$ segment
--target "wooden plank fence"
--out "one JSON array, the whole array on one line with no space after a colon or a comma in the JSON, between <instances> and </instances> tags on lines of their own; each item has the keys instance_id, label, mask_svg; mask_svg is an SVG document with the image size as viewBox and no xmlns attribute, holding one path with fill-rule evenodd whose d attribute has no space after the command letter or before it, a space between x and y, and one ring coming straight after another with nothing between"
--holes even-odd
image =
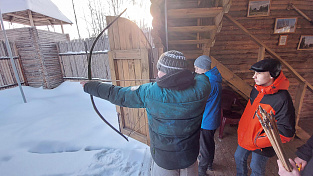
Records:
<instances>
[{"instance_id":1,"label":"wooden plank fence","mask_svg":"<svg viewBox=\"0 0 313 176\"><path fill-rule=\"evenodd\" d=\"M84 79L88 78L88 73L87 68L88 64L87 59L86 48L88 53L92 45L94 38L89 39L79 40L74 40L67 42L59 42L58 44L59 56L64 79ZM92 66L92 77L102 79L111 79L109 64L108 57L109 45L108 38L105 36L99 39L95 46L94 50L93 50L91 66Z\"/></svg>"},{"instance_id":2,"label":"wooden plank fence","mask_svg":"<svg viewBox=\"0 0 313 176\"><path fill-rule=\"evenodd\" d=\"M8 55L8 52L4 41L0 41L0 90L12 87L17 86L17 81L15 77L13 68L11 63L10 58ZM15 43L14 42L10 42L10 45L12 50L13 58L15 65L16 66L20 81L22 85L27 85L27 82L25 78L23 68L21 62L21 58L18 56Z\"/></svg>"},{"instance_id":3,"label":"wooden plank fence","mask_svg":"<svg viewBox=\"0 0 313 176\"><path fill-rule=\"evenodd\" d=\"M64 42L59 42L58 44L59 56L63 74L63 78L72 80L81 79L87 79L88 75L87 66L88 66L86 48L88 53L95 38L88 39L80 40L75 40ZM109 41L108 36L102 36L97 42L93 51L92 60L91 67L92 65L92 77L98 79L107 80L111 80L108 56L108 51L110 50L109 45ZM150 44L154 47L153 41L151 33L151 28L147 28L142 30L143 33L146 37Z\"/></svg>"}]
</instances>

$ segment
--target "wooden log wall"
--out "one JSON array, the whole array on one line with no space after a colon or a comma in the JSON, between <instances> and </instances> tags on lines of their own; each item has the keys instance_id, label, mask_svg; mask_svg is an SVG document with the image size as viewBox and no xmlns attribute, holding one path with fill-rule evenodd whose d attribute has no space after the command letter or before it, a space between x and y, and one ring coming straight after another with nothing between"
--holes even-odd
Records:
<instances>
[{"instance_id":1,"label":"wooden log wall","mask_svg":"<svg viewBox=\"0 0 313 176\"><path fill-rule=\"evenodd\" d=\"M17 80L16 80L12 64L11 63L10 58L8 55L7 47L6 46L5 41L0 41L0 89L11 88L9 87L17 86ZM21 64L21 58L18 56L16 48L14 42L10 42L10 46L12 51L13 58L18 74L21 84L25 85L26 83L27 85L26 80L24 77L24 75L23 68Z\"/></svg>"},{"instance_id":2,"label":"wooden log wall","mask_svg":"<svg viewBox=\"0 0 313 176\"><path fill-rule=\"evenodd\" d=\"M58 41L63 41L68 40L68 35L51 32L36 29L35 27L31 27L27 28L21 28L6 30L9 40L14 41L23 66L25 72L25 76L28 82L29 86L36 87L53 88L62 83L62 75L58 76L53 73L58 69L60 69L59 60L57 56L56 43ZM4 40L3 39L2 30L1 32L0 39Z\"/></svg>"},{"instance_id":3,"label":"wooden log wall","mask_svg":"<svg viewBox=\"0 0 313 176\"><path fill-rule=\"evenodd\" d=\"M41 55L41 60L43 67L42 72L44 79L44 87L47 88L54 88L61 84L63 81L63 77L61 69L61 67L58 56L57 46L57 42L61 41L65 41L67 40L66 35L64 35L57 33L53 33L48 31L42 30L37 30L38 34L40 53ZM33 35L36 36L36 34Z\"/></svg>"},{"instance_id":4,"label":"wooden log wall","mask_svg":"<svg viewBox=\"0 0 313 176\"><path fill-rule=\"evenodd\" d=\"M60 61L62 65L63 77L66 79L88 79L88 73L87 69L88 65L86 51L85 53L85 48L87 48L87 52L89 53L91 47L94 40L94 38L90 39L76 40L61 42L58 43ZM92 77L102 79L111 79L108 56L109 42L107 36L99 38L97 42L93 51L91 62Z\"/></svg>"},{"instance_id":5,"label":"wooden log wall","mask_svg":"<svg viewBox=\"0 0 313 176\"><path fill-rule=\"evenodd\" d=\"M288 3L291 2L299 9L312 19L313 17L313 0L292 1L286 0L272 0L270 7L270 16L247 17L249 0L233 0L232 5L228 14L236 20L242 25L251 33L275 52L290 65L311 84L313 84L313 50L296 50L300 41L301 35L313 35L313 25L306 19L293 9L289 9ZM216 41L214 47L211 48L211 55L241 78L251 85L255 84L252 78L253 72L249 71L250 66L257 61L259 50L259 46L256 44L235 25L224 16L222 30L216 37ZM297 18L297 21L295 33L281 34L274 34L274 30L276 18ZM301 118L312 118L313 106L312 92L307 90L305 94L301 114ZM286 68L282 67L284 72L291 84L289 91L294 100L299 83ZM281 35L287 35L287 44L283 46L278 46L279 39ZM270 57L266 52L264 57Z\"/></svg>"}]
</instances>

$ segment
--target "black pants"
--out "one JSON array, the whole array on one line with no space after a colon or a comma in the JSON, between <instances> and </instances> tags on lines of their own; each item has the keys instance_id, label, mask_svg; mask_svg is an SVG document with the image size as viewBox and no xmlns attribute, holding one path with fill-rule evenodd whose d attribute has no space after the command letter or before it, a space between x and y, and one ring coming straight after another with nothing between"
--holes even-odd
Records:
<instances>
[{"instance_id":1,"label":"black pants","mask_svg":"<svg viewBox=\"0 0 313 176\"><path fill-rule=\"evenodd\" d=\"M199 161L199 170L206 171L208 167L208 165L212 165L214 158L215 150L215 146L214 135L216 130L209 130L201 129L200 138L200 156L201 154Z\"/></svg>"}]
</instances>

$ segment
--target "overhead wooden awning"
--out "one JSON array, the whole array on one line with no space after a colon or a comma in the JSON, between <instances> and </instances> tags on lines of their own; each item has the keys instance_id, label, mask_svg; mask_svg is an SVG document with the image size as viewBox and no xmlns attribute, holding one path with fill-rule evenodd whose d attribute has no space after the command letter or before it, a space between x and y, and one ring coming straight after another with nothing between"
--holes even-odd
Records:
<instances>
[{"instance_id":1,"label":"overhead wooden awning","mask_svg":"<svg viewBox=\"0 0 313 176\"><path fill-rule=\"evenodd\" d=\"M38 26L57 25L61 25L63 34L64 33L63 28L63 24L73 24L58 8L51 0L35 0L37 1L31 0L0 0L0 6L2 14L3 20L8 22L26 25L33 26Z\"/></svg>"},{"instance_id":2,"label":"overhead wooden awning","mask_svg":"<svg viewBox=\"0 0 313 176\"><path fill-rule=\"evenodd\" d=\"M69 24L73 24L69 21L64 21L51 17L32 11L28 9L29 10L20 11L16 12L4 13L2 14L3 16L4 21L8 21L8 22L21 24L33 26L39 26L54 25Z\"/></svg>"}]
</instances>

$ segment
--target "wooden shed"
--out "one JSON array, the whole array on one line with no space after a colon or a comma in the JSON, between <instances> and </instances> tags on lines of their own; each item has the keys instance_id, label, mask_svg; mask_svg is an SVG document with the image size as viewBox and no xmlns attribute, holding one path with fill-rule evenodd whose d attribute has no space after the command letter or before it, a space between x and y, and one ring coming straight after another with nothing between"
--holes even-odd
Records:
<instances>
[{"instance_id":1,"label":"wooden shed","mask_svg":"<svg viewBox=\"0 0 313 176\"><path fill-rule=\"evenodd\" d=\"M24 76L24 80L27 85L34 87L54 88L63 82L63 76L60 65L56 43L60 41L69 40L69 36L64 33L63 24L73 24L70 20L60 12L57 6L51 0L39 0L35 1L27 0L0 0L3 20L11 23L15 23L32 26L27 28L21 28L6 30L9 40L15 43L16 47L14 50L18 52L18 54L21 59L21 64L23 68ZM45 26L47 25L60 25L62 29L62 34L43 30L36 29L36 26ZM4 40L3 31L0 31L0 40Z\"/></svg>"},{"instance_id":2,"label":"wooden shed","mask_svg":"<svg viewBox=\"0 0 313 176\"><path fill-rule=\"evenodd\" d=\"M175 49L183 52L189 60L191 70L192 68L194 59L203 54L211 56L213 62L213 66L217 66L222 75L226 85L230 86L245 98L248 98L251 88L254 83L252 77L254 73L248 70L252 64L266 57L278 58L283 63L283 71L291 83L289 91L293 99L296 110L297 120L297 135L302 138L306 139L310 136L298 125L299 119L312 119L312 113L313 102L312 98L313 86L313 81L312 77L313 73L313 26L311 18L313 18L313 0L269 0L267 1L245 0L151 0L151 13L153 17L153 29L152 33L154 40L156 46L165 50L170 50ZM307 40L304 47L303 39Z\"/></svg>"},{"instance_id":3,"label":"wooden shed","mask_svg":"<svg viewBox=\"0 0 313 176\"><path fill-rule=\"evenodd\" d=\"M15 49L18 53L21 58L21 63L23 68L24 76L25 76L24 81L30 86L35 87L52 88L56 87L63 82L63 76L60 65L56 43L60 41L64 41L69 40L68 35L36 29L35 27L29 27L27 28L21 28L6 30L6 32L10 41L14 41L15 45ZM0 40L4 40L3 37L3 31L0 31Z\"/></svg>"}]
</instances>

